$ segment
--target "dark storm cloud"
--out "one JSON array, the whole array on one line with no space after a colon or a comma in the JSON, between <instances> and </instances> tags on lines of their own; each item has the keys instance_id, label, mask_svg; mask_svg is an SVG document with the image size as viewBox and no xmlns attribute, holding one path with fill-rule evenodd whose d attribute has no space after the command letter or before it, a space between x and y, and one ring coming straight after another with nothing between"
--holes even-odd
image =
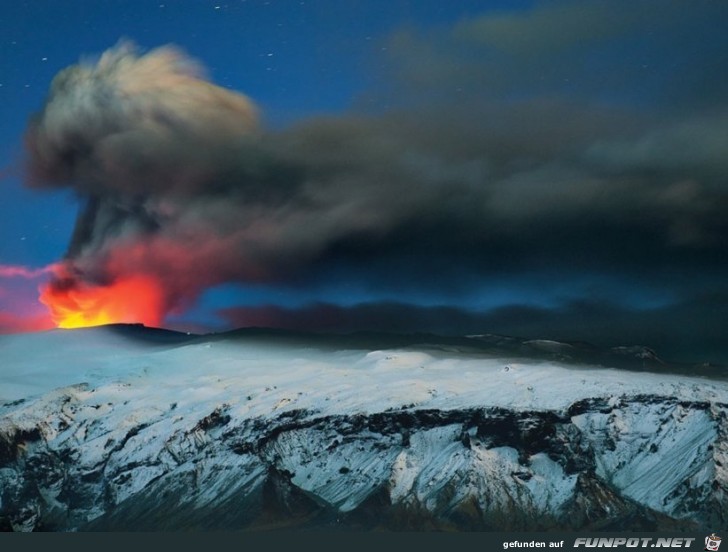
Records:
<instances>
[{"instance_id":1,"label":"dark storm cloud","mask_svg":"<svg viewBox=\"0 0 728 552\"><path fill-rule=\"evenodd\" d=\"M164 282L168 310L191 303L206 287L226 282L274 281L299 283L343 267L352 278L386 287L389 279L441 291L474 281L545 269L569 279L575 274L596 272L623 279L649 277L679 295L725 276L728 253L728 186L726 179L728 108L713 92L725 88L725 38L683 35L682 27L726 12L717 2L699 2L680 8L652 2L618 3L632 8L620 12L609 3L541 3L533 11L493 15L462 22L431 40L412 32L394 37L392 46L406 86L398 88L400 109L384 114L311 119L279 133L260 130L250 100L202 80L195 65L175 50L165 48L142 55L125 46L110 50L99 61L69 68L57 76L45 107L28 131L31 183L36 186L72 186L87 203L68 251L66 276L103 285L124 274L149 273ZM690 59L689 86L699 74L705 88L678 93L680 76L668 75L669 53ZM642 59L624 57L633 47ZM681 281L669 281L671 273L681 273ZM703 58L703 48L719 50ZM659 108L644 108L651 98Z\"/></svg>"}]
</instances>

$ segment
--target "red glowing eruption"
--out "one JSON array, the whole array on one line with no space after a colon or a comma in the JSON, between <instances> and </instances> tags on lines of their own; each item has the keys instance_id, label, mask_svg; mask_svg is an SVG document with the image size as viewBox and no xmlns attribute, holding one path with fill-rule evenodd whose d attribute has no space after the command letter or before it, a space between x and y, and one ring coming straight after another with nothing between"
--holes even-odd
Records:
<instances>
[{"instance_id":1,"label":"red glowing eruption","mask_svg":"<svg viewBox=\"0 0 728 552\"><path fill-rule=\"evenodd\" d=\"M158 281L152 277L144 275L132 275L118 278L108 285L97 285L75 281L70 285L64 285L63 280L55 280L41 287L39 300L49 308L54 323L60 328L75 328L117 323L142 323L148 326L160 326L164 315L164 295Z\"/></svg>"}]
</instances>

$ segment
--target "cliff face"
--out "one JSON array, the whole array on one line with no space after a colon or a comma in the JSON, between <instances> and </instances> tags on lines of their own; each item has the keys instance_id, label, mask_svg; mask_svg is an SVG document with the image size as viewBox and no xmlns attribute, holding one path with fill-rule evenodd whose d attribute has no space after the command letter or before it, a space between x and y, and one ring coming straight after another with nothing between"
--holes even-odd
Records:
<instances>
[{"instance_id":1,"label":"cliff face","mask_svg":"<svg viewBox=\"0 0 728 552\"><path fill-rule=\"evenodd\" d=\"M150 350L133 359L116 359L127 368L5 404L0 409L0 527L7 530L146 530L323 527L492 530L605 529L692 529L725 526L728 514L728 387L722 382L589 368L567 368L553 364L506 364L500 359L474 359L417 351L325 352L302 349L268 352L246 345L195 345Z\"/></svg>"}]
</instances>

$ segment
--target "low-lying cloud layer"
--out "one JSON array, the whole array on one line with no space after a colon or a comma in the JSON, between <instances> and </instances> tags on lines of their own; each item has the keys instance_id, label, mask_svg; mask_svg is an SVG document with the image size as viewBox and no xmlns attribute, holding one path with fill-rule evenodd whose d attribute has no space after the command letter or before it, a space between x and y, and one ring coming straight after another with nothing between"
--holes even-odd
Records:
<instances>
[{"instance_id":1,"label":"low-lying cloud layer","mask_svg":"<svg viewBox=\"0 0 728 552\"><path fill-rule=\"evenodd\" d=\"M533 11L487 15L428 36L413 31L392 36L390 52L401 81L391 90L397 107L388 112L312 119L276 133L261 127L252 100L204 81L200 68L175 48L166 47L142 53L127 45L116 46L96 61L73 66L56 76L46 106L30 124L28 138L30 185L40 187L72 186L84 203L67 255L49 288L62 291L107 285L139 273L161 282L161 316L182 311L210 287L227 282L266 282L298 287L337 271L371 287L408 286L436 294L544 270L563 280L594 274L617 281L650 282L679 301L709 287L725 291L728 254L728 106L716 90L728 90L726 39L710 35L692 36L682 29L726 14L726 9L710 1L680 8L644 1L620 13L597 2L539 4ZM686 74L669 74L669 56L686 48L689 53L673 62Z\"/></svg>"},{"instance_id":2,"label":"low-lying cloud layer","mask_svg":"<svg viewBox=\"0 0 728 552\"><path fill-rule=\"evenodd\" d=\"M497 308L486 312L479 312L451 306L429 307L398 303L370 303L347 307L319 303L300 308L283 308L275 305L253 306L224 309L219 313L234 327L258 327L306 331L343 333L370 331L402 333L423 332L445 335L464 335L488 333L515 336L528 339L548 339L576 342L586 342L605 347L621 345L648 345L656 349L659 355L671 361L698 362L710 361L728 364L728 351L725 346L725 329L728 325L728 295L711 294L694 297L680 303L646 309L634 309L603 302L583 300L575 301L553 308L520 305Z\"/></svg>"}]
</instances>

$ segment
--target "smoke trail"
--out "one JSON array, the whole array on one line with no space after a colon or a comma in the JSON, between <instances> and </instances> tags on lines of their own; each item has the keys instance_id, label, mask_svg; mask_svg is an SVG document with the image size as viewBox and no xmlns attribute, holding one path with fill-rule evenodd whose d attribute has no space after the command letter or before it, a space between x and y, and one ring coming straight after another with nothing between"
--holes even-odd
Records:
<instances>
[{"instance_id":1,"label":"smoke trail","mask_svg":"<svg viewBox=\"0 0 728 552\"><path fill-rule=\"evenodd\" d=\"M53 265L48 266L36 269L32 269L24 266L16 265L0 265L0 278L13 278L34 279L53 271Z\"/></svg>"}]
</instances>

